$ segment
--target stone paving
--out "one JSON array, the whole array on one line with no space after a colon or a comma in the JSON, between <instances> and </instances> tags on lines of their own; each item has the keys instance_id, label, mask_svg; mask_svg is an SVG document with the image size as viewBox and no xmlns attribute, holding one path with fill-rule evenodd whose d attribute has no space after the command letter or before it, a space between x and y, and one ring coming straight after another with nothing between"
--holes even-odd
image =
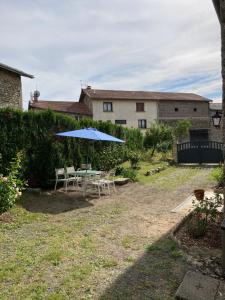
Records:
<instances>
[{"instance_id":1,"label":"stone paving","mask_svg":"<svg viewBox=\"0 0 225 300\"><path fill-rule=\"evenodd\" d=\"M181 284L176 293L176 299L181 300L220 300L225 299L225 282L219 280L208 276L203 275L200 273L190 271L188 272L187 272Z\"/></svg>"}]
</instances>

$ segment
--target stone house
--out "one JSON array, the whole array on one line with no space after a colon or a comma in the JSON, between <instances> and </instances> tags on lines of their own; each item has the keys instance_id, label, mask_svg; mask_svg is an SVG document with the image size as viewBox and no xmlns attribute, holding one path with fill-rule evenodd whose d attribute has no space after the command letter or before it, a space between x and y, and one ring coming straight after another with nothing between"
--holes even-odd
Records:
<instances>
[{"instance_id":1,"label":"stone house","mask_svg":"<svg viewBox=\"0 0 225 300\"><path fill-rule=\"evenodd\" d=\"M22 109L22 91L21 76L27 77L30 78L34 78L34 76L26 73L17 69L11 67L4 64L0 63L0 107L12 107Z\"/></svg>"},{"instance_id":2,"label":"stone house","mask_svg":"<svg viewBox=\"0 0 225 300\"><path fill-rule=\"evenodd\" d=\"M79 102L87 105L92 112L94 120L110 121L117 124L132 128L138 128L144 131L149 127L152 122L157 121L161 121L166 123L172 125L178 121L186 119L191 121L192 127L190 130L190 139L195 140L199 139L206 140L210 138L210 127L209 104L211 100L195 94L189 93L148 92L138 91L101 90L94 89L88 86L86 89L82 89Z\"/></svg>"},{"instance_id":3,"label":"stone house","mask_svg":"<svg viewBox=\"0 0 225 300\"><path fill-rule=\"evenodd\" d=\"M211 100L196 94L190 93L177 93L159 92L137 91L104 90L94 89L89 86L81 91L79 102L74 101L51 101L39 100L39 92L35 90L32 100L29 104L29 109L41 110L45 109L49 109L69 115L77 119L86 118L91 118L95 120L107 121L127 127L132 128L138 128L144 132L154 121L163 122L173 126L178 120L190 120L192 124L189 137L185 140L197 141L195 140L210 140L221 141L221 131L213 127L212 118Z\"/></svg>"}]
</instances>

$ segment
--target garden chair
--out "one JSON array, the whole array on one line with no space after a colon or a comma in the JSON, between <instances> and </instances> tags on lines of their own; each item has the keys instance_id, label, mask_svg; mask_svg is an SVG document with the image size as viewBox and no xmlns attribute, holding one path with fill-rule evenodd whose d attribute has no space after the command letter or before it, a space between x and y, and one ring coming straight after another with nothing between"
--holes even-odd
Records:
<instances>
[{"instance_id":1,"label":"garden chair","mask_svg":"<svg viewBox=\"0 0 225 300\"><path fill-rule=\"evenodd\" d=\"M66 173L64 168L58 168L60 169L55 169L55 173L56 177L55 182L55 186L54 191L56 191L57 186L58 182L63 182L64 186L65 188L66 186L66 192L67 190L67 178Z\"/></svg>"},{"instance_id":2,"label":"garden chair","mask_svg":"<svg viewBox=\"0 0 225 300\"><path fill-rule=\"evenodd\" d=\"M92 176L85 176L85 178L83 184L84 184L83 189L83 194L84 198L86 195L86 191L89 189L93 189L98 191L99 198L101 197L101 193L105 187L105 185L102 181L100 177L101 176L96 175Z\"/></svg>"},{"instance_id":3,"label":"garden chair","mask_svg":"<svg viewBox=\"0 0 225 300\"><path fill-rule=\"evenodd\" d=\"M103 172L103 178L101 179L102 185L103 183L108 190L109 195L110 193L110 188L111 186L116 193L115 180L115 172L116 171L113 170L109 171L109 172L105 174Z\"/></svg>"},{"instance_id":4,"label":"garden chair","mask_svg":"<svg viewBox=\"0 0 225 300\"><path fill-rule=\"evenodd\" d=\"M91 170L92 168L91 164L81 164L80 169L83 170Z\"/></svg>"},{"instance_id":5,"label":"garden chair","mask_svg":"<svg viewBox=\"0 0 225 300\"><path fill-rule=\"evenodd\" d=\"M73 184L74 187L76 183L77 186L79 186L79 184L82 180L82 178L76 175L76 172L74 166L70 166L72 167L66 167L66 173L67 183L68 185L71 181Z\"/></svg>"}]
</instances>

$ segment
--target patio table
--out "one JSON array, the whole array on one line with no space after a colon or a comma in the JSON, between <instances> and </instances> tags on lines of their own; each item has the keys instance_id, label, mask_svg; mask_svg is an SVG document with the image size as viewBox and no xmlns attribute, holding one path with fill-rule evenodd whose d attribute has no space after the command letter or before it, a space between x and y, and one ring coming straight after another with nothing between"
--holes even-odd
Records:
<instances>
[{"instance_id":1,"label":"patio table","mask_svg":"<svg viewBox=\"0 0 225 300\"><path fill-rule=\"evenodd\" d=\"M101 175L102 172L101 171L93 170L78 170L77 172L76 170L74 174L81 177L90 176Z\"/></svg>"}]
</instances>

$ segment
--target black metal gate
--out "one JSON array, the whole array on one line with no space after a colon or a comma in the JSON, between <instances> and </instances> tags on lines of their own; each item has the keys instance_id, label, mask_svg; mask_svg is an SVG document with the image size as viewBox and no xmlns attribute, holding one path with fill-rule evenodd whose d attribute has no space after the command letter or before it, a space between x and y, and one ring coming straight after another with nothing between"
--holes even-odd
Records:
<instances>
[{"instance_id":1,"label":"black metal gate","mask_svg":"<svg viewBox=\"0 0 225 300\"><path fill-rule=\"evenodd\" d=\"M223 143L218 142L214 141L198 141L193 142L189 142L183 143L177 145L177 151L178 163L200 163L198 164L205 163L218 163L223 162L224 158L223 157Z\"/></svg>"}]
</instances>

